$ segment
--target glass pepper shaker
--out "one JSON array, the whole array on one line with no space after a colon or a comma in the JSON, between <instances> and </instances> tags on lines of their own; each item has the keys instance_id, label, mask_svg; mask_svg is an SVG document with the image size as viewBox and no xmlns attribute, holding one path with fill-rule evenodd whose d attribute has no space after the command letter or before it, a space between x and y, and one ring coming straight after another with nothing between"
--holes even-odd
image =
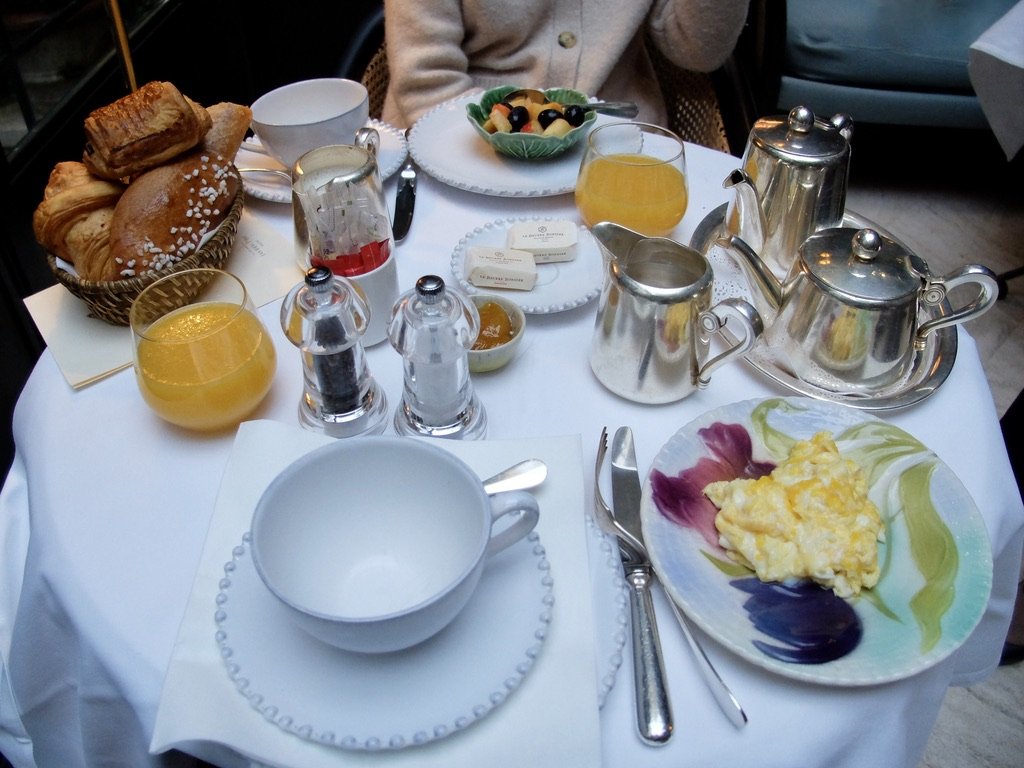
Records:
<instances>
[{"instance_id":1,"label":"glass pepper shaker","mask_svg":"<svg viewBox=\"0 0 1024 768\"><path fill-rule=\"evenodd\" d=\"M417 280L415 287L401 296L393 309L389 330L390 343L403 357L404 367L403 397L395 412L394 424L397 434L463 439L480 439L486 434L486 414L474 390L470 375L467 354L479 331L480 322L477 308L457 291L447 288L441 277L426 274Z\"/></svg>"},{"instance_id":2,"label":"glass pepper shaker","mask_svg":"<svg viewBox=\"0 0 1024 768\"><path fill-rule=\"evenodd\" d=\"M286 337L300 349L303 367L304 389L299 405L299 421L306 428L339 438L365 434L379 434L384 430L387 411L385 395L369 371L361 339L367 327L369 310L364 298L348 279L335 275L325 265L308 269L303 281L292 288L282 303L281 322Z\"/></svg>"}]
</instances>

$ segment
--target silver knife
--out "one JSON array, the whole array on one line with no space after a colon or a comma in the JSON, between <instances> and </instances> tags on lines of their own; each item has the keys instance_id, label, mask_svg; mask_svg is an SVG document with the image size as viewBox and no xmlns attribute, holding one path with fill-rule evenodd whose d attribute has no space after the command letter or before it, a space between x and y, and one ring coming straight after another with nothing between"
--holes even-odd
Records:
<instances>
[{"instance_id":1,"label":"silver knife","mask_svg":"<svg viewBox=\"0 0 1024 768\"><path fill-rule=\"evenodd\" d=\"M401 241L407 234L410 228L415 206L417 173L411 153L400 173L395 208L393 227L393 234L396 241Z\"/></svg>"},{"instance_id":2,"label":"silver knife","mask_svg":"<svg viewBox=\"0 0 1024 768\"><path fill-rule=\"evenodd\" d=\"M650 589L653 578L652 567L645 553L620 540L620 550L626 582L630 589L632 640L637 723L641 738L648 744L654 746L667 744L674 730L658 629ZM622 426L616 431L611 447L613 515L637 541L643 542L640 519L641 488L631 429Z\"/></svg>"}]
</instances>

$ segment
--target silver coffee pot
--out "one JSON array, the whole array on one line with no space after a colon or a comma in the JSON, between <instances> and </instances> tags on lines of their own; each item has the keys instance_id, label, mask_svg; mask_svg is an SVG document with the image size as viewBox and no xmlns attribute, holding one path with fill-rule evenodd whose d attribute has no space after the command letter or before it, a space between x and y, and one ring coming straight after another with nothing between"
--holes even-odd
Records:
<instances>
[{"instance_id":1,"label":"silver coffee pot","mask_svg":"<svg viewBox=\"0 0 1024 768\"><path fill-rule=\"evenodd\" d=\"M761 255L779 278L787 274L798 249L808 236L819 229L842 226L845 209L851 151L852 121L846 114L837 114L827 121L817 118L807 107L794 107L788 115L761 118L752 126L740 168L732 171L722 185L735 191L726 213L724 226L725 234L738 236Z\"/></svg>"}]
</instances>

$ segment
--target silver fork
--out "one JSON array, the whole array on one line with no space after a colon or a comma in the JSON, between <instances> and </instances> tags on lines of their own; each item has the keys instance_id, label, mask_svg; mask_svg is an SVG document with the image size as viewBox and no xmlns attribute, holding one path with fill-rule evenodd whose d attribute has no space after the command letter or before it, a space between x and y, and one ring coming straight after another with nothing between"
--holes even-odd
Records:
<instances>
[{"instance_id":1,"label":"silver fork","mask_svg":"<svg viewBox=\"0 0 1024 768\"><path fill-rule=\"evenodd\" d=\"M747 715L734 695L719 675L705 652L691 632L681 611L672 598L666 593L670 606L688 644L698 663L698 667L709 689L722 711L736 727L743 727L748 721ZM607 534L624 540L639 552L645 552L645 546L616 521L602 494L600 487L601 472L607 450L607 428L603 428L599 440L594 475L594 503L598 527Z\"/></svg>"}]
</instances>

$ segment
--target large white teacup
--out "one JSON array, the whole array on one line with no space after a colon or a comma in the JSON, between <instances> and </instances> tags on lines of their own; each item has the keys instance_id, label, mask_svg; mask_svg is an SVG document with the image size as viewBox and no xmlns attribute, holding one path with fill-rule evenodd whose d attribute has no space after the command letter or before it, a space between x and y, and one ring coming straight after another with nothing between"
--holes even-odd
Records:
<instances>
[{"instance_id":1,"label":"large white teacup","mask_svg":"<svg viewBox=\"0 0 1024 768\"><path fill-rule=\"evenodd\" d=\"M477 475L462 461L441 448L419 439L372 436L334 442L310 453L290 465L267 487L254 512L251 528L252 557L259 576L302 629L337 648L360 652L389 652L411 647L437 634L455 618L470 599L480 579L487 557L520 540L535 527L540 513L536 499L524 490L487 495Z\"/></svg>"},{"instance_id":2,"label":"large white teacup","mask_svg":"<svg viewBox=\"0 0 1024 768\"><path fill-rule=\"evenodd\" d=\"M252 128L268 152L290 169L305 152L322 146L353 143L357 131L366 125L369 115L369 100L366 88L360 82L339 78L324 78L296 82L282 86L259 97L252 105Z\"/></svg>"}]
</instances>

